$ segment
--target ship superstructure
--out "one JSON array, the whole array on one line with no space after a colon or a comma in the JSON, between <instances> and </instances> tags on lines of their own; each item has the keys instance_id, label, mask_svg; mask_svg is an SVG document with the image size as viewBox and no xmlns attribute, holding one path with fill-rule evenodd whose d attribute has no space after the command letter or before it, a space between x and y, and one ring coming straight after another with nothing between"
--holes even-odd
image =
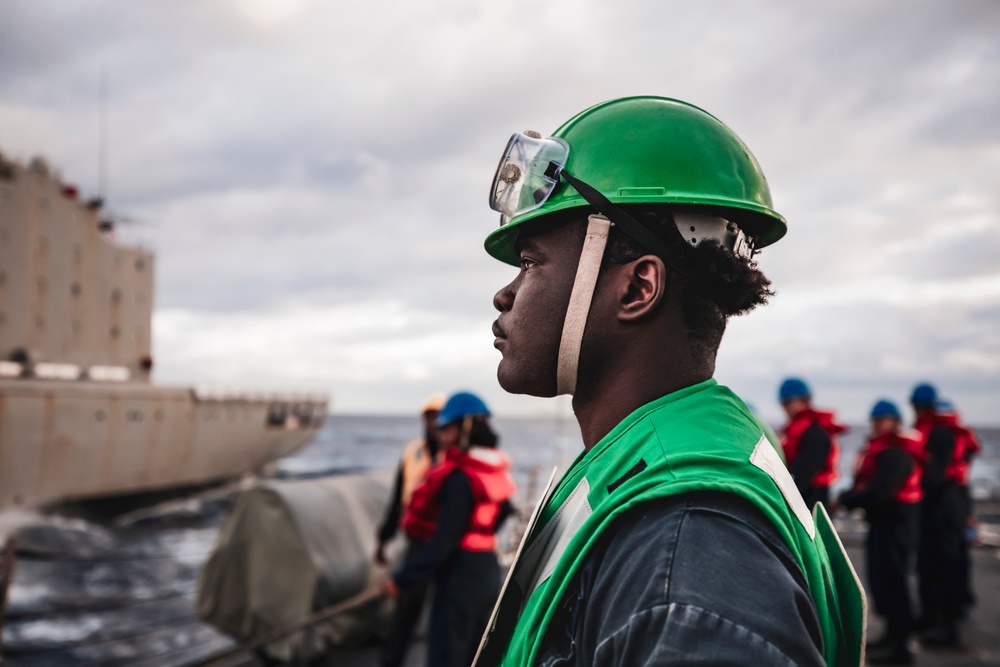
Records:
<instances>
[{"instance_id":1,"label":"ship superstructure","mask_svg":"<svg viewBox=\"0 0 1000 667\"><path fill-rule=\"evenodd\" d=\"M289 453L311 439L326 417L327 399L319 396L209 396L190 388L158 387L152 383L151 329L155 257L148 250L114 243L112 221L103 216L100 200L82 201L75 187L64 184L44 161L36 158L26 165L0 156L0 507L42 504L60 500L138 492L213 481L251 471Z\"/></svg>"}]
</instances>

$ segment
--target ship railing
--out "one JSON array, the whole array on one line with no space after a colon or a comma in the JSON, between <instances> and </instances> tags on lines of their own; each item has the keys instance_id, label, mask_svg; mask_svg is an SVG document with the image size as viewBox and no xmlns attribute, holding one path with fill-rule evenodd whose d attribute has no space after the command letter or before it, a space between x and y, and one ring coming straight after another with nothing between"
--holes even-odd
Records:
<instances>
[{"instance_id":1,"label":"ship railing","mask_svg":"<svg viewBox=\"0 0 1000 667\"><path fill-rule=\"evenodd\" d=\"M87 371L87 377L92 380L110 382L127 382L131 377L131 372L129 368L122 366L110 366L96 365L90 367Z\"/></svg>"},{"instance_id":2,"label":"ship railing","mask_svg":"<svg viewBox=\"0 0 1000 667\"><path fill-rule=\"evenodd\" d=\"M66 380L71 381L77 380L81 377L82 371L79 365L64 363L39 362L34 365L33 370L34 375L39 378L44 379Z\"/></svg>"},{"instance_id":3,"label":"ship railing","mask_svg":"<svg viewBox=\"0 0 1000 667\"><path fill-rule=\"evenodd\" d=\"M246 390L237 390L200 387L194 389L195 399L203 402L216 401L235 401L251 403L284 403L289 404L302 403L327 405L329 401L329 395L315 392L270 392Z\"/></svg>"},{"instance_id":4,"label":"ship railing","mask_svg":"<svg viewBox=\"0 0 1000 667\"><path fill-rule=\"evenodd\" d=\"M34 378L50 380L75 381L84 379L100 382L126 382L131 379L131 370L124 366L94 365L85 369L76 364L51 362L39 362L28 364L10 361L0 361L0 377L11 378Z\"/></svg>"},{"instance_id":5,"label":"ship railing","mask_svg":"<svg viewBox=\"0 0 1000 667\"><path fill-rule=\"evenodd\" d=\"M244 405L260 406L266 408L265 425L269 430L297 430L321 427L326 421L330 397L320 394L286 393L282 394L200 389L191 390L195 401L210 406L217 403L240 403Z\"/></svg>"}]
</instances>

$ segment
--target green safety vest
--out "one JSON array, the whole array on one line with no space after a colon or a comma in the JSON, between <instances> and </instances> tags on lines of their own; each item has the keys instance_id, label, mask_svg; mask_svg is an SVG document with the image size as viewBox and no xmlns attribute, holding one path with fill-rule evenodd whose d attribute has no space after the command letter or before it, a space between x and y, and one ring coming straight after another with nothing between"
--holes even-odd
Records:
<instances>
[{"instance_id":1,"label":"green safety vest","mask_svg":"<svg viewBox=\"0 0 1000 667\"><path fill-rule=\"evenodd\" d=\"M513 565L480 648L475 667L533 665L552 617L594 544L619 515L641 502L700 490L734 493L753 503L774 524L802 569L822 627L826 664L856 666L863 663L866 605L863 589L822 504L810 514L791 477L740 398L712 379L659 398L632 413L591 449L582 453L537 510Z\"/></svg>"}]
</instances>

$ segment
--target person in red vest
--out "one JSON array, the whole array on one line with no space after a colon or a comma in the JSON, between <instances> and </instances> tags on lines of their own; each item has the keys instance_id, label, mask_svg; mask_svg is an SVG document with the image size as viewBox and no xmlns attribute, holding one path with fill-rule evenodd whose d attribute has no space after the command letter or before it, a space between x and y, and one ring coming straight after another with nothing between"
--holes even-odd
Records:
<instances>
[{"instance_id":1,"label":"person in red vest","mask_svg":"<svg viewBox=\"0 0 1000 667\"><path fill-rule=\"evenodd\" d=\"M955 479L962 494L964 510L962 554L963 610L974 605L976 601L971 580L971 558L969 552L970 541L974 540L977 524L969 484L972 460L981 452L981 445L974 431L961 423L960 415L952 402L940 398L935 406L939 422L952 430L956 438L956 445L953 449L953 455L945 474Z\"/></svg>"},{"instance_id":2,"label":"person in red vest","mask_svg":"<svg viewBox=\"0 0 1000 667\"><path fill-rule=\"evenodd\" d=\"M852 488L840 494L838 502L846 508L863 508L869 527L866 543L867 570L870 588L876 611L885 618L886 631L880 639L869 643L868 664L912 664L914 658L907 644L914 628L914 618L907 580L909 566L916 543L919 513L919 503L922 498L921 477L926 457L917 439L901 435L901 415L897 405L887 400L879 400L871 411L871 434L862 452Z\"/></svg>"},{"instance_id":3,"label":"person in red vest","mask_svg":"<svg viewBox=\"0 0 1000 667\"><path fill-rule=\"evenodd\" d=\"M459 392L450 397L438 415L438 441L445 454L444 462L431 469L424 484L415 490L403 522L404 531L424 541L424 545L384 586L390 595L433 579L435 586L427 650L427 664L431 667L469 667L499 592L500 572L495 553L496 531L512 510L510 500L516 488L511 475L511 460L496 448L498 439L488 423L490 412L481 398L469 392Z\"/></svg>"},{"instance_id":4,"label":"person in red vest","mask_svg":"<svg viewBox=\"0 0 1000 667\"><path fill-rule=\"evenodd\" d=\"M811 393L807 384L799 378L787 378L779 387L779 400L789 419L782 432L781 442L787 466L800 493L809 508L819 502L829 506L829 489L836 480L840 449L837 435L846 431L846 427L838 423L833 412L815 409L812 405Z\"/></svg>"},{"instance_id":5,"label":"person in red vest","mask_svg":"<svg viewBox=\"0 0 1000 667\"><path fill-rule=\"evenodd\" d=\"M921 611L918 627L923 631L922 640L925 645L939 647L956 647L961 645L958 624L966 608L972 601L965 528L970 512L968 485L970 461L980 447L974 433L959 423L957 414L948 404L940 406L936 390L931 384L920 384L912 391L911 400L916 416L915 426L927 455L927 464L921 481L925 496L922 506L918 568Z\"/></svg>"}]
</instances>

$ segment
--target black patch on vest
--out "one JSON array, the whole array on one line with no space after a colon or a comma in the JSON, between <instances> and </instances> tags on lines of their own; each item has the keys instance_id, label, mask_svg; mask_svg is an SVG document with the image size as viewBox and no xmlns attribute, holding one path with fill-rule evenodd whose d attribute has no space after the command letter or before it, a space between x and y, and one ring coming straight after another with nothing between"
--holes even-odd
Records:
<instances>
[{"instance_id":1,"label":"black patch on vest","mask_svg":"<svg viewBox=\"0 0 1000 667\"><path fill-rule=\"evenodd\" d=\"M646 469L647 465L644 459L640 459L639 462L628 471L620 478L607 486L608 494L612 493L625 482Z\"/></svg>"}]
</instances>

